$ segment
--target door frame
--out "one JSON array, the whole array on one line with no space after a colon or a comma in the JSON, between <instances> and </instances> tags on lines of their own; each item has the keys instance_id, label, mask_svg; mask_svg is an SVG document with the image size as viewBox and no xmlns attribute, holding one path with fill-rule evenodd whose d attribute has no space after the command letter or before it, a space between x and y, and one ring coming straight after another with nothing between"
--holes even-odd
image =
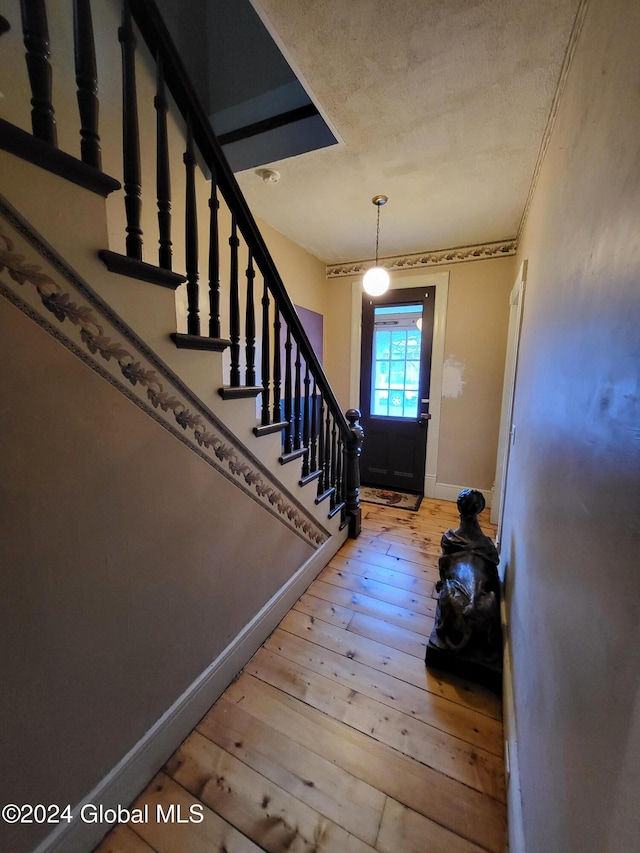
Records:
<instances>
[{"instance_id":1,"label":"door frame","mask_svg":"<svg viewBox=\"0 0 640 853\"><path fill-rule=\"evenodd\" d=\"M491 513L491 522L497 525L496 544L499 550L504 511L510 451L512 445L515 441L515 428L513 424L513 405L517 372L517 367L525 288L527 275L527 259L521 262L518 274L510 294L510 309L500 421L494 490Z\"/></svg>"},{"instance_id":2,"label":"door frame","mask_svg":"<svg viewBox=\"0 0 640 853\"><path fill-rule=\"evenodd\" d=\"M442 381L444 361L446 320L449 280L449 270L399 277L392 278L390 289L399 290L410 288L435 286L436 290L434 310L434 321L431 360L431 379L429 411L431 416L426 432L426 461L423 493L425 497L436 497L438 451L441 417L442 391ZM355 408L359 408L360 398L360 374L362 311L362 277L351 281L351 332L349 406Z\"/></svg>"},{"instance_id":3,"label":"door frame","mask_svg":"<svg viewBox=\"0 0 640 853\"><path fill-rule=\"evenodd\" d=\"M424 494L424 482L426 463L426 435L429 425L421 421L421 415L429 413L431 386L431 359L433 347L433 332L435 305L435 286L420 285L410 289L389 289L381 296L362 295L361 367L360 410L362 414L360 422L367 437L361 459L361 481L369 485ZM381 416L372 413L372 381L376 374L375 361L376 311L380 308L387 308L394 304L401 315L405 307L419 304L422 308L422 329L420 335L419 380L416 392L416 416L398 417L393 415ZM382 474L379 469L380 459L386 457L386 473ZM391 375L386 390L392 396ZM414 327L416 314L408 315ZM393 330L387 329L387 333L393 334Z\"/></svg>"}]
</instances>

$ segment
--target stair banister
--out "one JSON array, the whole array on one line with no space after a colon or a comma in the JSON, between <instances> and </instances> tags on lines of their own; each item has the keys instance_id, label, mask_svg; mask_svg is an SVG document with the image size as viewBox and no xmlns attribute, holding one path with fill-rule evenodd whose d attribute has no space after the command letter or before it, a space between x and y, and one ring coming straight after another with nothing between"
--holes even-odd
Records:
<instances>
[{"instance_id":1,"label":"stair banister","mask_svg":"<svg viewBox=\"0 0 640 853\"><path fill-rule=\"evenodd\" d=\"M238 228L252 251L255 264L268 282L270 289L276 298L278 309L295 337L300 343L304 358L308 360L311 372L316 378L318 387L337 422L338 427L346 438L349 426L306 334L257 225L231 170L217 138L201 105L165 24L154 0L130 0L130 7L137 26L156 62L159 54L162 58L165 81L178 107L184 116L190 116L194 140L206 162L215 165L216 182L226 202L235 214Z\"/></svg>"},{"instance_id":2,"label":"stair banister","mask_svg":"<svg viewBox=\"0 0 640 853\"><path fill-rule=\"evenodd\" d=\"M155 0L122 0L122 18L118 33L122 53L123 89L123 168L126 222L126 256L103 249L97 252L111 271L174 289L187 280L188 305L188 334L171 333L177 347L221 351L230 346L231 363L230 386L219 389L224 399L254 396L262 391L261 425L253 430L257 436L285 430L282 464L301 459L301 487L317 479L317 503L329 499L329 518L340 511L343 524L348 514L351 536L358 527L358 461L361 431L353 419L355 409L345 417L314 351L263 238L187 74ZM33 135L0 119L0 147L105 196L121 184L100 171L100 143L98 133L97 73L90 0L73 0L74 45L82 161L57 149L51 90L46 0L20 0L27 66L32 90ZM158 235L158 266L143 262L141 218L142 191L136 78L136 38L133 21L157 65L156 124ZM187 276L172 272L171 201L167 131L167 102L165 91L170 91L186 125L185 182L185 259ZM209 336L200 334L195 169L197 148L211 174L208 274L209 284ZM218 191L231 212L230 263L230 341L220 338L220 251L218 229ZM240 320L239 235L249 251L246 278L247 305L244 328L245 384L241 384L240 359L243 331ZM255 386L256 324L253 281L257 271L263 276L261 364L261 388ZM0 17L0 35L8 24Z\"/></svg>"}]
</instances>

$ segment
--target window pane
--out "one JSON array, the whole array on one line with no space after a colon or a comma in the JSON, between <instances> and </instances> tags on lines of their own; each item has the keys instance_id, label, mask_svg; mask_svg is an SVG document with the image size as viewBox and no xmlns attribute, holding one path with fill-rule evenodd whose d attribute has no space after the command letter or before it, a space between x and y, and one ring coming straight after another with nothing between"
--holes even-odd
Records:
<instances>
[{"instance_id":1,"label":"window pane","mask_svg":"<svg viewBox=\"0 0 640 853\"><path fill-rule=\"evenodd\" d=\"M409 330L407 334L407 348L406 355L407 359L420 359L421 332L417 329Z\"/></svg>"},{"instance_id":2,"label":"window pane","mask_svg":"<svg viewBox=\"0 0 640 853\"><path fill-rule=\"evenodd\" d=\"M375 306L374 315L376 318L390 315L405 314L409 314L413 315L418 314L422 314L423 308L422 304L414 305Z\"/></svg>"},{"instance_id":3,"label":"window pane","mask_svg":"<svg viewBox=\"0 0 640 853\"><path fill-rule=\"evenodd\" d=\"M374 391L372 398L372 415L385 416L389 415L388 408L388 392L386 391Z\"/></svg>"},{"instance_id":4,"label":"window pane","mask_svg":"<svg viewBox=\"0 0 640 853\"><path fill-rule=\"evenodd\" d=\"M400 359L404 360L406 356L406 345L407 333L403 330L394 330L391 334L391 359Z\"/></svg>"},{"instance_id":5,"label":"window pane","mask_svg":"<svg viewBox=\"0 0 640 853\"><path fill-rule=\"evenodd\" d=\"M379 389L384 389L389 387L389 361L378 361L375 365L374 388Z\"/></svg>"},{"instance_id":6,"label":"window pane","mask_svg":"<svg viewBox=\"0 0 640 853\"><path fill-rule=\"evenodd\" d=\"M396 389L403 390L405 386L405 361L399 362L392 361L391 365L389 383L391 388Z\"/></svg>"},{"instance_id":7,"label":"window pane","mask_svg":"<svg viewBox=\"0 0 640 853\"><path fill-rule=\"evenodd\" d=\"M371 414L383 417L417 419L419 411L421 332L416 326L416 318L422 311L422 305L376 307L374 317L378 319L374 328L371 385Z\"/></svg>"},{"instance_id":8,"label":"window pane","mask_svg":"<svg viewBox=\"0 0 640 853\"><path fill-rule=\"evenodd\" d=\"M406 361L406 378L405 387L408 389L419 389L420 361Z\"/></svg>"},{"instance_id":9,"label":"window pane","mask_svg":"<svg viewBox=\"0 0 640 853\"><path fill-rule=\"evenodd\" d=\"M403 417L403 408L404 396L402 392L398 391L391 391L389 397L389 416Z\"/></svg>"},{"instance_id":10,"label":"window pane","mask_svg":"<svg viewBox=\"0 0 640 853\"><path fill-rule=\"evenodd\" d=\"M388 359L390 355L390 347L391 333L388 331L375 330L374 349L374 357L377 359Z\"/></svg>"},{"instance_id":11,"label":"window pane","mask_svg":"<svg viewBox=\"0 0 640 853\"><path fill-rule=\"evenodd\" d=\"M404 409L404 417L417 419L418 415L418 392L405 392Z\"/></svg>"}]
</instances>

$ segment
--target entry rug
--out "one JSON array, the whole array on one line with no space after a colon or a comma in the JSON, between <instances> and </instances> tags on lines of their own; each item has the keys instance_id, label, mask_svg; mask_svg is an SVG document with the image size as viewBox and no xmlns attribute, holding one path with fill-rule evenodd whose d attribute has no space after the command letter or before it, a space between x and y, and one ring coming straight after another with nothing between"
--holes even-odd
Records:
<instances>
[{"instance_id":1,"label":"entry rug","mask_svg":"<svg viewBox=\"0 0 640 853\"><path fill-rule=\"evenodd\" d=\"M386 489L377 488L366 486L360 486L360 500L364 502L402 509L411 511L415 511L419 508L423 495L419 495Z\"/></svg>"}]
</instances>

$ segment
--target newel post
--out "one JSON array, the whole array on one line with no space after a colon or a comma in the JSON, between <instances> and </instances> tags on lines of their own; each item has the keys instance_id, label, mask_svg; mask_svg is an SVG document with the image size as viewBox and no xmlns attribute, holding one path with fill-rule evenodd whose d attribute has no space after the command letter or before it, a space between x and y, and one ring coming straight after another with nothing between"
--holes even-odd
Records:
<instances>
[{"instance_id":1,"label":"newel post","mask_svg":"<svg viewBox=\"0 0 640 853\"><path fill-rule=\"evenodd\" d=\"M346 442L346 470L345 474L346 484L346 512L349 517L349 538L357 538L361 530L361 510L359 501L360 473L359 461L364 440L364 432L362 427L357 423L362 413L357 409L349 409L346 413L346 418L349 423L349 432Z\"/></svg>"}]
</instances>

